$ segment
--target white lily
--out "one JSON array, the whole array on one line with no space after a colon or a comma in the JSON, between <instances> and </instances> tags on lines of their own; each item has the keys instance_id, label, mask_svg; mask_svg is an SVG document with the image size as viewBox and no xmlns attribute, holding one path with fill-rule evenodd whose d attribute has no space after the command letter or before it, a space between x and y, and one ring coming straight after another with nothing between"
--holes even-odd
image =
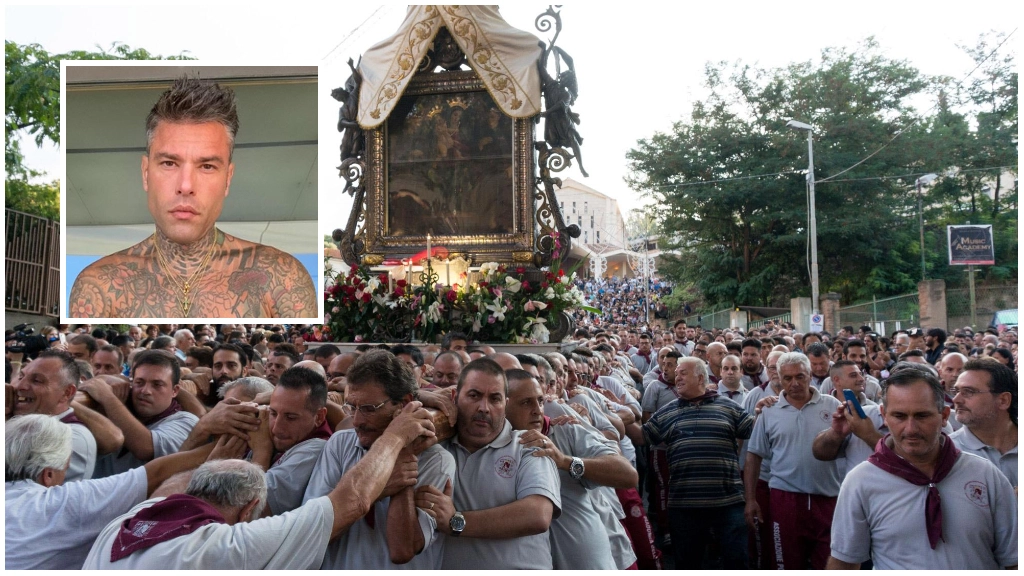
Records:
<instances>
[{"instance_id":1,"label":"white lily","mask_svg":"<svg viewBox=\"0 0 1024 576\"><path fill-rule=\"evenodd\" d=\"M375 292L378 287L380 286L380 282L378 276L373 276L366 282L367 290L371 292Z\"/></svg>"},{"instance_id":2,"label":"white lily","mask_svg":"<svg viewBox=\"0 0 1024 576\"><path fill-rule=\"evenodd\" d=\"M490 311L492 316L494 317L496 321L504 321L504 314L507 310L507 308L499 302L494 302L496 303L491 303L486 306L486 310Z\"/></svg>"},{"instance_id":3,"label":"white lily","mask_svg":"<svg viewBox=\"0 0 1024 576\"><path fill-rule=\"evenodd\" d=\"M506 290L512 293L517 293L521 289L522 285L521 281L511 276L508 276L505 278Z\"/></svg>"}]
</instances>

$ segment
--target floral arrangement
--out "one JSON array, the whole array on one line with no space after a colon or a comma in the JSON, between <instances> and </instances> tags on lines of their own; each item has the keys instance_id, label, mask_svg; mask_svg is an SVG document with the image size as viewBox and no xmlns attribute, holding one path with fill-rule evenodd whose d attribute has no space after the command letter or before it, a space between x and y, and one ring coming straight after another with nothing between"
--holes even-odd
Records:
<instances>
[{"instance_id":1,"label":"floral arrangement","mask_svg":"<svg viewBox=\"0 0 1024 576\"><path fill-rule=\"evenodd\" d=\"M463 283L448 287L437 283L437 277L429 267L420 275L421 283L411 287L405 279L394 280L363 267L354 267L346 274L329 275L330 286L325 291L324 339L338 341L404 341L414 339L429 342L452 330L463 331L473 339L485 342L520 343L548 343L551 322L557 322L562 313L582 309L600 312L586 305L584 295L575 284L575 270L568 272L553 266L557 273L547 270L529 273L525 267L512 268L492 262L481 265L479 281L466 283L466 274L462 275Z\"/></svg>"}]
</instances>

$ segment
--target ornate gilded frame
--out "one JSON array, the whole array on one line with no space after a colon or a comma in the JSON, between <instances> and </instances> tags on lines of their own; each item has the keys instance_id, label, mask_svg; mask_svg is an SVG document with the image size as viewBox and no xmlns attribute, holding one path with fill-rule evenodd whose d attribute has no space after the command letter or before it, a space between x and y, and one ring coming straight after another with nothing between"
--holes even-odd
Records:
<instances>
[{"instance_id":1,"label":"ornate gilded frame","mask_svg":"<svg viewBox=\"0 0 1024 576\"><path fill-rule=\"evenodd\" d=\"M504 233L469 235L431 235L433 246L444 246L454 255L463 255L473 266L489 261L526 263L533 261L535 236L534 207L534 123L532 119L513 119L512 165L513 169L512 206L510 212L512 220L512 233ZM364 248L362 263L370 265L379 265L386 259L409 257L423 251L427 243L426 235L391 235L388 230L387 149L389 136L386 121L378 128L366 131L366 201ZM405 93L410 96L441 94L456 96L464 93L486 91L485 86L473 70L418 74L410 83Z\"/></svg>"}]
</instances>

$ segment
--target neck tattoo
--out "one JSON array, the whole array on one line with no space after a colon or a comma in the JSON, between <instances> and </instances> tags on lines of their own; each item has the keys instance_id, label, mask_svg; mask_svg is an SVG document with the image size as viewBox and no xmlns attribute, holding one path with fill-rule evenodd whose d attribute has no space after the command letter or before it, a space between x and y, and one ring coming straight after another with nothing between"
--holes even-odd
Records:
<instances>
[{"instance_id":1,"label":"neck tattoo","mask_svg":"<svg viewBox=\"0 0 1024 576\"><path fill-rule=\"evenodd\" d=\"M203 239L209 243L209 248L204 251L198 264L191 273L188 272L189 266L184 263L184 273L179 274L172 270L161 244L165 242L173 246L172 242L157 231L153 236L153 243L159 267L165 276L169 279L181 296L178 300L178 304L183 316L187 317L194 302L197 280L200 276L209 266L217 245L215 241L217 232L215 228L210 239ZM199 241L200 246L205 242Z\"/></svg>"}]
</instances>

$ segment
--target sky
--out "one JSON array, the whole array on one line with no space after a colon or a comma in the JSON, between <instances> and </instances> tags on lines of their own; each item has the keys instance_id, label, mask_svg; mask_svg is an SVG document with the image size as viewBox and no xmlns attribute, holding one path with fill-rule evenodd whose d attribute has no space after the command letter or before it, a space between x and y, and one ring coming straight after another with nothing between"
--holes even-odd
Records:
<instances>
[{"instance_id":1,"label":"sky","mask_svg":"<svg viewBox=\"0 0 1024 576\"><path fill-rule=\"evenodd\" d=\"M686 119L693 102L703 97L703 72L706 62L735 61L772 68L816 59L825 47L855 47L872 35L888 57L907 61L925 73L963 78L975 65L957 45L973 46L980 34L995 29L1009 34L1017 26L1007 3L981 0L951 12L938 5L923 9L913 3L868 1L856 3L791 2L751 2L572 4L561 7L563 29L557 44L574 58L580 91L574 110L581 115L582 157L590 177L584 179L574 167L562 173L619 200L624 216L643 202L624 182L628 170L625 155L639 140L670 129L673 122ZM335 2L332 7L277 3L272 11L255 4L231 5L212 2L197 6L117 6L5 7L5 39L21 44L38 43L51 53L80 49L109 48L114 41L166 55L184 52L201 60L259 64L319 64L321 97L320 230L324 235L346 223L350 204L335 170L340 135L334 130L338 106L328 93L343 84L349 73L345 62L396 31L405 14L405 5L379 5ZM548 8L546 4L501 5L502 16L514 26L548 39L534 28L534 19ZM23 143L28 165L59 177L59 150L48 145L38 152L31 141ZM1020 34L1016 32L1000 51L1016 51Z\"/></svg>"}]
</instances>

